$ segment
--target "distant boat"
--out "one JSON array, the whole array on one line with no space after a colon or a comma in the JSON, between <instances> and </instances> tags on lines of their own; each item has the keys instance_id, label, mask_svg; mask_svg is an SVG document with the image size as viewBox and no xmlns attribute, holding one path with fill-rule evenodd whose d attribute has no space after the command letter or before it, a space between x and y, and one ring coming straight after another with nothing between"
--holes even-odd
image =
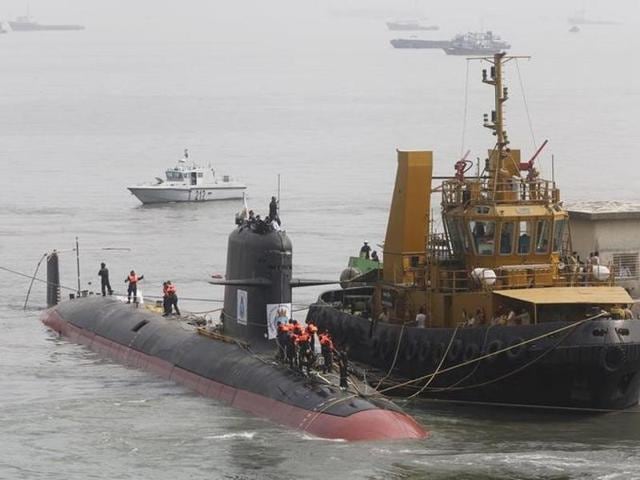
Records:
<instances>
[{"instance_id":1,"label":"distant boat","mask_svg":"<svg viewBox=\"0 0 640 480\"><path fill-rule=\"evenodd\" d=\"M570 33L576 33L580 32L580 28L578 26L574 25L569 30Z\"/></svg>"},{"instance_id":2,"label":"distant boat","mask_svg":"<svg viewBox=\"0 0 640 480\"><path fill-rule=\"evenodd\" d=\"M439 30L439 26L435 25L428 25L416 20L399 20L397 21L392 21L386 22L388 29L392 31L435 31Z\"/></svg>"},{"instance_id":3,"label":"distant boat","mask_svg":"<svg viewBox=\"0 0 640 480\"><path fill-rule=\"evenodd\" d=\"M586 10L582 9L571 16L567 19L569 24L574 25L616 25L620 24L620 22L608 20L594 19L586 17Z\"/></svg>"},{"instance_id":4,"label":"distant boat","mask_svg":"<svg viewBox=\"0 0 640 480\"><path fill-rule=\"evenodd\" d=\"M449 55L481 55L497 53L509 49L510 45L501 39L491 31L484 32L469 32L465 34L456 35L452 40L432 40L412 38L406 39L394 39L390 41L391 45L395 48L430 49L442 49Z\"/></svg>"},{"instance_id":5,"label":"distant boat","mask_svg":"<svg viewBox=\"0 0 640 480\"><path fill-rule=\"evenodd\" d=\"M212 167L201 167L189 161L188 150L185 149L185 154L175 167L166 170L164 179L156 177L157 182L153 184L146 184L127 187L130 192L144 204L180 202L196 202L242 198L247 186L227 175L218 176Z\"/></svg>"},{"instance_id":6,"label":"distant boat","mask_svg":"<svg viewBox=\"0 0 640 480\"><path fill-rule=\"evenodd\" d=\"M18 32L23 31L72 31L83 30L85 27L81 25L51 25L41 24L35 21L33 17L26 15L24 16L19 16L13 21L8 21L11 30Z\"/></svg>"},{"instance_id":7,"label":"distant boat","mask_svg":"<svg viewBox=\"0 0 640 480\"><path fill-rule=\"evenodd\" d=\"M469 32L465 34L457 35L451 42L450 46L444 48L445 53L449 55L492 55L507 50L512 46L504 41L498 36L491 31L486 32Z\"/></svg>"},{"instance_id":8,"label":"distant boat","mask_svg":"<svg viewBox=\"0 0 640 480\"><path fill-rule=\"evenodd\" d=\"M401 48L422 49L438 49L445 48L451 45L451 41L447 40L437 40L415 39L412 38L408 39L392 39L390 42L393 47L403 49Z\"/></svg>"},{"instance_id":9,"label":"distant boat","mask_svg":"<svg viewBox=\"0 0 640 480\"><path fill-rule=\"evenodd\" d=\"M1 21L0 22L0 34L4 34L9 33L10 29L6 23Z\"/></svg>"}]
</instances>

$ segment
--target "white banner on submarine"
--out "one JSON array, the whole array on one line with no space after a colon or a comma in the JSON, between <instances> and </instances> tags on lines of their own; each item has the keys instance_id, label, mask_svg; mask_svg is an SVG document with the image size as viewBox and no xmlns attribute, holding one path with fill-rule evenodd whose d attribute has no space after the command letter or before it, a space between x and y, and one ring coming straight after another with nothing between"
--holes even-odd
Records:
<instances>
[{"instance_id":1,"label":"white banner on submarine","mask_svg":"<svg viewBox=\"0 0 640 480\"><path fill-rule=\"evenodd\" d=\"M267 317L268 339L275 339L277 335L277 322L279 321L283 323L287 323L291 315L292 303L285 303L283 304L268 304L266 308Z\"/></svg>"},{"instance_id":2,"label":"white banner on submarine","mask_svg":"<svg viewBox=\"0 0 640 480\"><path fill-rule=\"evenodd\" d=\"M247 317L248 317L247 313L248 301L247 303L248 298L247 291L239 289L237 291L237 323L243 325L247 325Z\"/></svg>"}]
</instances>

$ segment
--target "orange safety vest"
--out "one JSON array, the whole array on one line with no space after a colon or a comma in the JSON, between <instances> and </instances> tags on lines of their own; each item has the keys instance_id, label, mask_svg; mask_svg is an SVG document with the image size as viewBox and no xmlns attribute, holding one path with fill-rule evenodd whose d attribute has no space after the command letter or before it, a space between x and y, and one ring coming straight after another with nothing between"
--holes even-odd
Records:
<instances>
[{"instance_id":1,"label":"orange safety vest","mask_svg":"<svg viewBox=\"0 0 640 480\"><path fill-rule=\"evenodd\" d=\"M137 283L138 279L138 275L131 275L131 273L128 277L129 282L130 284L134 284Z\"/></svg>"},{"instance_id":2,"label":"orange safety vest","mask_svg":"<svg viewBox=\"0 0 640 480\"><path fill-rule=\"evenodd\" d=\"M326 346L330 348L334 348L333 347L332 341L328 335L324 334L320 336L320 343L321 345Z\"/></svg>"},{"instance_id":3,"label":"orange safety vest","mask_svg":"<svg viewBox=\"0 0 640 480\"><path fill-rule=\"evenodd\" d=\"M296 341L296 342L300 344L309 342L309 335L305 333L302 334L297 336Z\"/></svg>"},{"instance_id":4,"label":"orange safety vest","mask_svg":"<svg viewBox=\"0 0 640 480\"><path fill-rule=\"evenodd\" d=\"M280 333L284 333L289 331L289 325L287 324L280 324L278 327L278 332Z\"/></svg>"},{"instance_id":5,"label":"orange safety vest","mask_svg":"<svg viewBox=\"0 0 640 480\"><path fill-rule=\"evenodd\" d=\"M312 335L318 331L317 327L315 326L316 325L311 324L307 325L307 329L306 329L309 334Z\"/></svg>"}]
</instances>

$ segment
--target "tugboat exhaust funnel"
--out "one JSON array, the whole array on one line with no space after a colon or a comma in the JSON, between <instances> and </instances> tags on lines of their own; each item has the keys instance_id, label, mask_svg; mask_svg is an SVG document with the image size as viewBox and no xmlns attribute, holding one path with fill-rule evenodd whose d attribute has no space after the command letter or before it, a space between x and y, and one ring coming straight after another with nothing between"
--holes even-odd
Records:
<instances>
[{"instance_id":1,"label":"tugboat exhaust funnel","mask_svg":"<svg viewBox=\"0 0 640 480\"><path fill-rule=\"evenodd\" d=\"M428 231L432 173L433 167L433 155L431 151L405 151L397 150L398 162L396 180L391 205L383 253L384 253L383 276L385 282L394 283L413 283L405 272L413 266L422 265L424 261Z\"/></svg>"}]
</instances>

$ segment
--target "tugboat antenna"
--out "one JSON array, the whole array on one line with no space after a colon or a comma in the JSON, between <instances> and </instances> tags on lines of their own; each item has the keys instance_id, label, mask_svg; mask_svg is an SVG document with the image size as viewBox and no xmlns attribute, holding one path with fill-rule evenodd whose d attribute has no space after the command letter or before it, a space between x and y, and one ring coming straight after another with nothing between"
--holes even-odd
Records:
<instances>
[{"instance_id":1,"label":"tugboat antenna","mask_svg":"<svg viewBox=\"0 0 640 480\"><path fill-rule=\"evenodd\" d=\"M496 173L503 168L505 160L509 156L507 146L509 142L504 123L504 116L503 105L508 98L508 90L503 84L503 68L504 64L511 60L521 58L531 58L528 56L507 56L505 52L501 52L489 57L471 57L466 60L484 60L492 65L488 73L486 69L482 69L482 82L494 86L494 108L490 116L485 114L483 123L485 127L491 130L496 137L496 145L490 156L489 165L489 172L491 177L494 178L494 190L497 183Z\"/></svg>"}]
</instances>

